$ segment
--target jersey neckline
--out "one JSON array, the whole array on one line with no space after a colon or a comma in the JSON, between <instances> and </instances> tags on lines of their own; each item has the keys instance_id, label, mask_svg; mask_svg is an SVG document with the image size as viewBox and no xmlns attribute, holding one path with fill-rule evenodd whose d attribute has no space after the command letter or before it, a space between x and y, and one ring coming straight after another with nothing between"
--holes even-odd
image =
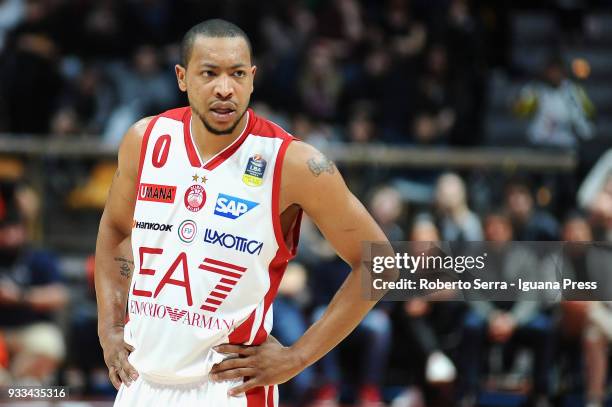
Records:
<instances>
[{"instance_id":1,"label":"jersey neckline","mask_svg":"<svg viewBox=\"0 0 612 407\"><path fill-rule=\"evenodd\" d=\"M191 131L192 110L189 106L185 111L182 118L184 135L184 140L187 153L191 166L205 169L210 171L217 167L234 154L246 139L248 136L255 120L253 112L251 108L248 108L246 113L247 117L247 122L245 127L241 134L229 145L204 163L203 163L199 152L196 147Z\"/></svg>"}]
</instances>

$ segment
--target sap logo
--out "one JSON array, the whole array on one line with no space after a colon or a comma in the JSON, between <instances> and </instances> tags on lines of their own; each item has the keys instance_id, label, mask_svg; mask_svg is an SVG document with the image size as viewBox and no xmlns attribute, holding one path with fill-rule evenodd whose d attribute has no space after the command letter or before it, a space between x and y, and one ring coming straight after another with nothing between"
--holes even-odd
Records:
<instances>
[{"instance_id":1,"label":"sap logo","mask_svg":"<svg viewBox=\"0 0 612 407\"><path fill-rule=\"evenodd\" d=\"M216 245L242 252L246 252L250 254L260 254L263 246L263 242L252 240L239 236L226 233L211 229L206 229L204 235L204 242L207 243Z\"/></svg>"},{"instance_id":2,"label":"sap logo","mask_svg":"<svg viewBox=\"0 0 612 407\"><path fill-rule=\"evenodd\" d=\"M214 214L231 219L236 219L260 204L258 203L235 197L220 193L217 199Z\"/></svg>"}]
</instances>

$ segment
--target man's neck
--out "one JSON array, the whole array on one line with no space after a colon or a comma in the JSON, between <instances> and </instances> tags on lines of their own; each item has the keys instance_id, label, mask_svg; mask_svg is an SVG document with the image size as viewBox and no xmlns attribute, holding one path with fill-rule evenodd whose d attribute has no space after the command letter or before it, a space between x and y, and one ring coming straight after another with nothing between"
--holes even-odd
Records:
<instances>
[{"instance_id":1,"label":"man's neck","mask_svg":"<svg viewBox=\"0 0 612 407\"><path fill-rule=\"evenodd\" d=\"M196 147L200 155L201 159L205 162L220 152L234 142L242 133L247 125L248 113L245 113L242 117L232 133L219 135L211 132L206 128L198 115L192 115L191 122L191 133Z\"/></svg>"}]
</instances>

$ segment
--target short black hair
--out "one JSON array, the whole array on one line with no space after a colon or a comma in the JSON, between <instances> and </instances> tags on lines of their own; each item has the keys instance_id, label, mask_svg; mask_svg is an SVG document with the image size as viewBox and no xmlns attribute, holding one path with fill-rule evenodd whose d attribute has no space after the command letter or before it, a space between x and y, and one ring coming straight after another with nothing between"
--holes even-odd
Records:
<instances>
[{"instance_id":1,"label":"short black hair","mask_svg":"<svg viewBox=\"0 0 612 407\"><path fill-rule=\"evenodd\" d=\"M236 25L228 21L221 19L208 19L192 27L184 36L181 45L181 62L185 68L186 67L191 56L193 45L197 37L200 36L212 38L221 38L228 37L232 38L239 37L243 38L247 44L249 50L249 54L252 64L253 58L253 54L251 42L246 33Z\"/></svg>"}]
</instances>

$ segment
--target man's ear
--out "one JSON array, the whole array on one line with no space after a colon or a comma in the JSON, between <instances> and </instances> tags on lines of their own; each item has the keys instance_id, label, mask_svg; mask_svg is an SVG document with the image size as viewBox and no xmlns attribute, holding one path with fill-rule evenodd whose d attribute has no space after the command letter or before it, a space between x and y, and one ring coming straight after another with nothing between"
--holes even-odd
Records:
<instances>
[{"instance_id":1,"label":"man's ear","mask_svg":"<svg viewBox=\"0 0 612 407\"><path fill-rule=\"evenodd\" d=\"M252 79L251 92L251 94L254 90L254 82L255 76L257 69L257 68L254 64L251 68Z\"/></svg>"},{"instance_id":2,"label":"man's ear","mask_svg":"<svg viewBox=\"0 0 612 407\"><path fill-rule=\"evenodd\" d=\"M176 63L175 68L175 72L179 89L183 92L187 92L186 77L186 68Z\"/></svg>"}]
</instances>

